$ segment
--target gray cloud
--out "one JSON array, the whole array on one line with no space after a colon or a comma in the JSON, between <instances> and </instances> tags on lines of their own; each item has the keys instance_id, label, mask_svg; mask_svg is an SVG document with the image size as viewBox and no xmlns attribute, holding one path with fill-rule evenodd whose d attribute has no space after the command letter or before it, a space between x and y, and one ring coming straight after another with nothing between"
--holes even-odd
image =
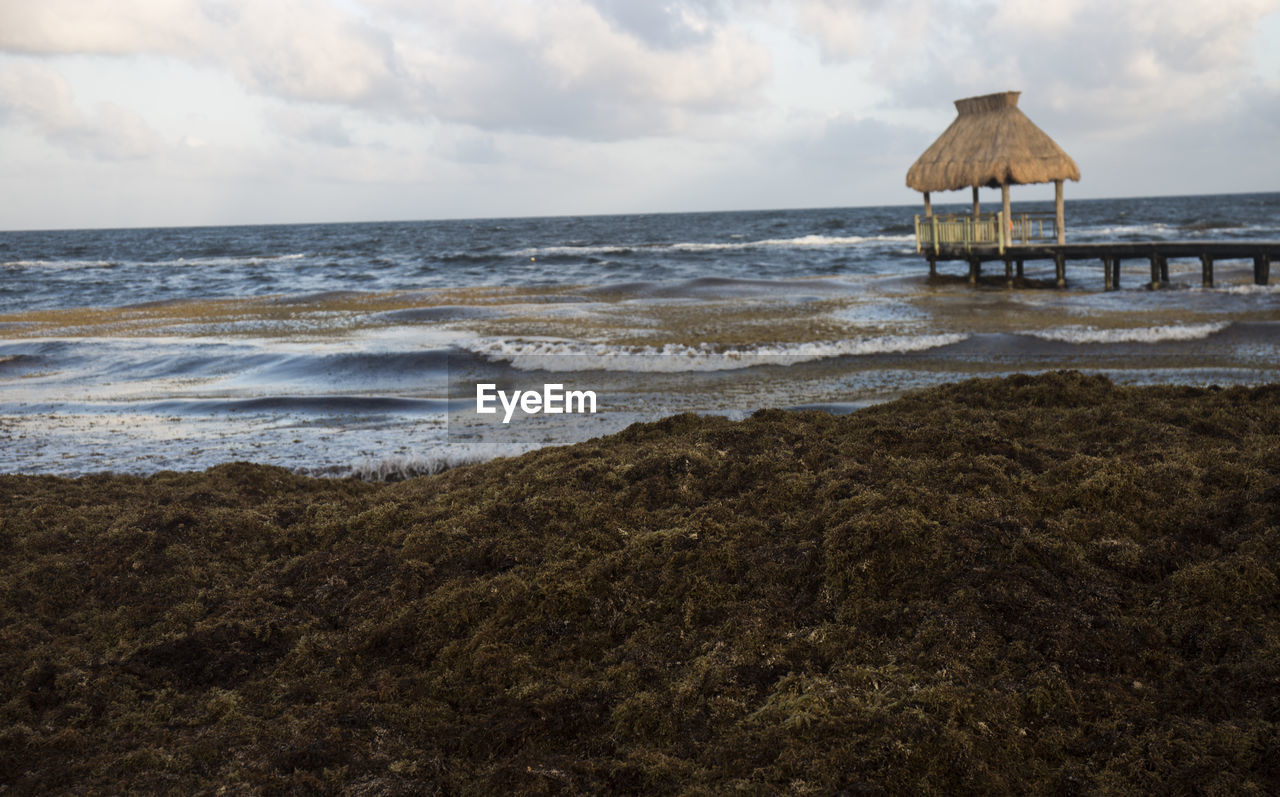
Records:
<instances>
[{"instance_id":1,"label":"gray cloud","mask_svg":"<svg viewBox=\"0 0 1280 797\"><path fill-rule=\"evenodd\" d=\"M286 107L277 109L268 114L269 121L274 129L290 139L329 147L346 148L354 145L350 130L341 117L335 113L317 112Z\"/></svg>"}]
</instances>

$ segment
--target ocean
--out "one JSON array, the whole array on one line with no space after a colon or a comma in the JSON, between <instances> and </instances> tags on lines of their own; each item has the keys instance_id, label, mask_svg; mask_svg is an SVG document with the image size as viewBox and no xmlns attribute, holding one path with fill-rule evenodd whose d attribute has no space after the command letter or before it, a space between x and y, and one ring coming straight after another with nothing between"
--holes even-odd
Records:
<instances>
[{"instance_id":1,"label":"ocean","mask_svg":"<svg viewBox=\"0 0 1280 797\"><path fill-rule=\"evenodd\" d=\"M1102 263L1069 262L1067 289L1054 289L1052 263L1027 263L1027 285L1007 290L998 266L986 283L971 288L963 264L942 264L935 279L914 247L912 220L918 206L308 225L4 232L0 242L0 472L63 474L196 470L232 460L274 464L308 474L393 478L580 440L684 411L742 417L762 408L813 408L843 413L917 389L967 378L1064 369L1101 373L1124 384L1230 385L1275 382L1280 372L1280 287L1252 285L1251 262L1221 261L1214 289L1201 288L1199 262L1173 260L1170 288L1152 292L1146 262L1125 262L1119 291L1103 292ZM1067 201L1068 240L1280 239L1280 193ZM475 392L484 383L501 390L539 390L554 383L599 397L596 414L522 415L512 423L474 413ZM1048 203L1015 203L1015 210L1052 210ZM968 210L939 204L937 212Z\"/></svg>"}]
</instances>

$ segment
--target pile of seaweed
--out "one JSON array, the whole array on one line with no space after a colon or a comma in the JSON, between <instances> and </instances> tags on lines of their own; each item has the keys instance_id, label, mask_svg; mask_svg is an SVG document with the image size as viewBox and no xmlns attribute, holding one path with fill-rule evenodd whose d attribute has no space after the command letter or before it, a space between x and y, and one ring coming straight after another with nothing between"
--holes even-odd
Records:
<instances>
[{"instance_id":1,"label":"pile of seaweed","mask_svg":"<svg viewBox=\"0 0 1280 797\"><path fill-rule=\"evenodd\" d=\"M322 480L246 463L150 477L1 477L0 781L19 793L229 792L395 794L448 793L987 793L1000 792L1277 793L1280 778L1280 389L1119 388L1103 378L1060 373L948 385L847 416L765 410L742 422L685 415L629 428L614 436L393 484Z\"/></svg>"}]
</instances>

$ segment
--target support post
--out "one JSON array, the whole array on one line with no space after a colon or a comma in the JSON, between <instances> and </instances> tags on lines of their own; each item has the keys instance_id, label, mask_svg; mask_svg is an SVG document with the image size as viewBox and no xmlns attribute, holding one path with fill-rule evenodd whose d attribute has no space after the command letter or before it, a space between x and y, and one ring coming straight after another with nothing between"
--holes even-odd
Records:
<instances>
[{"instance_id":1,"label":"support post","mask_svg":"<svg viewBox=\"0 0 1280 797\"><path fill-rule=\"evenodd\" d=\"M931 204L930 192L925 191L923 194L924 208L926 217L929 217L933 215Z\"/></svg>"},{"instance_id":2,"label":"support post","mask_svg":"<svg viewBox=\"0 0 1280 797\"><path fill-rule=\"evenodd\" d=\"M936 260L933 256L928 258L929 268L929 273L930 277L936 277L937 274L936 269Z\"/></svg>"},{"instance_id":3,"label":"support post","mask_svg":"<svg viewBox=\"0 0 1280 797\"><path fill-rule=\"evenodd\" d=\"M1058 245L1065 245L1065 220L1063 190L1063 180L1059 179L1054 181L1055 187L1055 217Z\"/></svg>"},{"instance_id":4,"label":"support post","mask_svg":"<svg viewBox=\"0 0 1280 797\"><path fill-rule=\"evenodd\" d=\"M1170 280L1169 278L1168 257L1162 254L1157 257L1159 257L1160 273L1160 280L1162 284L1168 284Z\"/></svg>"},{"instance_id":5,"label":"support post","mask_svg":"<svg viewBox=\"0 0 1280 797\"><path fill-rule=\"evenodd\" d=\"M979 259L975 257L969 260L969 282L971 286L976 286L980 277L981 263Z\"/></svg>"},{"instance_id":6,"label":"support post","mask_svg":"<svg viewBox=\"0 0 1280 797\"><path fill-rule=\"evenodd\" d=\"M1111 258L1105 257L1102 260L1104 272L1104 291L1110 291L1114 290L1112 269L1111 262Z\"/></svg>"},{"instance_id":7,"label":"support post","mask_svg":"<svg viewBox=\"0 0 1280 797\"><path fill-rule=\"evenodd\" d=\"M1011 259L1006 257L1004 261L1005 269L1006 287L1012 289L1014 284L1013 275L1013 263Z\"/></svg>"},{"instance_id":8,"label":"support post","mask_svg":"<svg viewBox=\"0 0 1280 797\"><path fill-rule=\"evenodd\" d=\"M1111 283L1112 281L1113 290L1119 290L1121 286L1120 280L1121 270L1121 259L1118 257L1112 257L1111 262L1112 276Z\"/></svg>"},{"instance_id":9,"label":"support post","mask_svg":"<svg viewBox=\"0 0 1280 797\"><path fill-rule=\"evenodd\" d=\"M1153 289L1157 289L1161 287L1161 273L1159 259L1159 255L1153 253L1150 257L1151 281L1149 286Z\"/></svg>"},{"instance_id":10,"label":"support post","mask_svg":"<svg viewBox=\"0 0 1280 797\"><path fill-rule=\"evenodd\" d=\"M1001 237L1006 245L1010 242L1011 222L1012 219L1010 207L1010 200L1009 185L1006 183L1001 185L1002 203L1002 217L1001 222L1002 226Z\"/></svg>"},{"instance_id":11,"label":"support post","mask_svg":"<svg viewBox=\"0 0 1280 797\"><path fill-rule=\"evenodd\" d=\"M1024 262L1021 258L1016 261L1016 275L1019 279L1024 277Z\"/></svg>"},{"instance_id":12,"label":"support post","mask_svg":"<svg viewBox=\"0 0 1280 797\"><path fill-rule=\"evenodd\" d=\"M973 211L973 215L976 221L980 214L979 191L977 186L972 186Z\"/></svg>"},{"instance_id":13,"label":"support post","mask_svg":"<svg viewBox=\"0 0 1280 797\"><path fill-rule=\"evenodd\" d=\"M1056 284L1058 288L1066 288L1065 265L1065 256L1060 252L1055 254L1054 258L1055 262Z\"/></svg>"},{"instance_id":14,"label":"support post","mask_svg":"<svg viewBox=\"0 0 1280 797\"><path fill-rule=\"evenodd\" d=\"M1214 286L1214 264L1213 257L1208 254L1202 254L1200 257L1202 268L1202 283L1203 287L1210 288Z\"/></svg>"},{"instance_id":15,"label":"support post","mask_svg":"<svg viewBox=\"0 0 1280 797\"><path fill-rule=\"evenodd\" d=\"M1254 284L1263 286L1267 285L1269 281L1270 257L1268 254L1262 254L1254 257Z\"/></svg>"}]
</instances>

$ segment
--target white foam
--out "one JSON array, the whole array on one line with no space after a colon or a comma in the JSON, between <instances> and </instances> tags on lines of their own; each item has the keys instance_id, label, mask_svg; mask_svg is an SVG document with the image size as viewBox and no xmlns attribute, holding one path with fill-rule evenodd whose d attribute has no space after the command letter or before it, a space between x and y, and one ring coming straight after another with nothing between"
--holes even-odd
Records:
<instances>
[{"instance_id":1,"label":"white foam","mask_svg":"<svg viewBox=\"0 0 1280 797\"><path fill-rule=\"evenodd\" d=\"M518 370L541 370L557 372L604 371L657 372L678 372L734 370L763 365L790 365L835 357L919 351L953 344L966 339L966 334L896 335L835 341L763 345L725 349L706 344L695 346L672 344L661 346L621 346L603 343L596 344L559 340L477 340L464 345L471 351L495 362L506 362Z\"/></svg>"},{"instance_id":2,"label":"white foam","mask_svg":"<svg viewBox=\"0 0 1280 797\"><path fill-rule=\"evenodd\" d=\"M1130 342L1151 343L1202 339L1220 331L1228 326L1229 322L1213 322L1213 323L1110 329L1099 329L1089 326L1070 326L1029 332L1025 333L1041 339L1072 343L1126 343Z\"/></svg>"},{"instance_id":3,"label":"white foam","mask_svg":"<svg viewBox=\"0 0 1280 797\"><path fill-rule=\"evenodd\" d=\"M44 268L59 269L104 267L116 265L118 261L102 260L13 260L0 263L0 267L23 268Z\"/></svg>"},{"instance_id":4,"label":"white foam","mask_svg":"<svg viewBox=\"0 0 1280 797\"><path fill-rule=\"evenodd\" d=\"M1266 285L1249 284L1243 284L1205 288L1198 286L1193 287L1192 291L1205 291L1237 295L1264 294L1280 293L1280 283L1274 283Z\"/></svg>"},{"instance_id":5,"label":"white foam","mask_svg":"<svg viewBox=\"0 0 1280 797\"><path fill-rule=\"evenodd\" d=\"M149 267L239 265L250 265L268 262L299 260L308 256L304 253L289 253L277 255L220 256L196 258L180 258L154 261L112 260L39 259L35 260L13 260L0 263L0 267L23 268L71 269L117 266L134 267L140 266Z\"/></svg>"},{"instance_id":6,"label":"white foam","mask_svg":"<svg viewBox=\"0 0 1280 797\"><path fill-rule=\"evenodd\" d=\"M1078 234L1093 235L1146 235L1151 234L1166 235L1177 230L1176 229L1158 221L1157 223L1124 225L1125 224L1096 227L1084 227L1077 230Z\"/></svg>"},{"instance_id":7,"label":"white foam","mask_svg":"<svg viewBox=\"0 0 1280 797\"><path fill-rule=\"evenodd\" d=\"M637 250L659 252L690 252L792 247L803 248L836 248L866 243L915 241L912 235L846 236L828 236L815 234L791 238L765 239L751 241L709 242L678 242L666 244L617 244L534 247L508 252L508 256L528 257L566 255L626 254Z\"/></svg>"}]
</instances>

